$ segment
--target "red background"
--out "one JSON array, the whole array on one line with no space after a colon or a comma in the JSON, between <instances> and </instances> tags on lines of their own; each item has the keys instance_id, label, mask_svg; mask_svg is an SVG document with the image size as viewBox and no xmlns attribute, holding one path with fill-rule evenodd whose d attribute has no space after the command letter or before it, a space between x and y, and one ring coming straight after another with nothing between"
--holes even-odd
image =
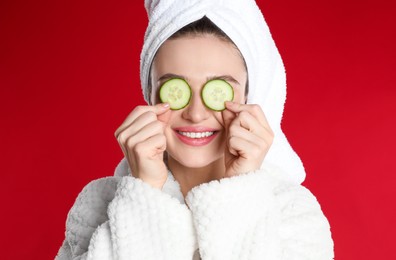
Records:
<instances>
[{"instance_id":1,"label":"red background","mask_svg":"<svg viewBox=\"0 0 396 260\"><path fill-rule=\"evenodd\" d=\"M1 259L53 259L64 237L64 226L67 213L78 193L90 180L111 174L122 155L113 133L129 112L136 104L144 104L141 94L139 80L139 56L147 20L142 1L67 1L41 0L33 1L1 0L0 5L0 128L1 218ZM395 216L395 139L396 86L395 82L396 42L395 2L383 0L338 0L328 1L306 0L264 0L258 2L264 13L285 63L288 74L288 97L283 124L284 130L305 164L308 177L304 184L317 196L331 224L337 260L366 259L396 259L396 253L393 246L396 229L393 223Z\"/></svg>"}]
</instances>

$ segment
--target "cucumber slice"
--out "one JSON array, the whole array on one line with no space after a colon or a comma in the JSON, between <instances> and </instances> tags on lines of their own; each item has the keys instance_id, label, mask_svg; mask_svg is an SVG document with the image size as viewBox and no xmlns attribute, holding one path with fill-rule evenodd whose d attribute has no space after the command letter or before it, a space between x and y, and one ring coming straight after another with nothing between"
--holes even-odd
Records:
<instances>
[{"instance_id":1,"label":"cucumber slice","mask_svg":"<svg viewBox=\"0 0 396 260\"><path fill-rule=\"evenodd\" d=\"M225 109L225 101L232 101L234 97L234 93L233 88L227 81L219 79L215 79L207 82L203 88L201 92L201 96L204 103L209 109L216 111L221 111Z\"/></svg>"},{"instance_id":2,"label":"cucumber slice","mask_svg":"<svg viewBox=\"0 0 396 260\"><path fill-rule=\"evenodd\" d=\"M163 83L160 88L159 95L161 102L168 102L170 106L170 109L174 110L178 110L183 108L189 104L192 94L190 87L186 81L182 79L178 78L173 78Z\"/></svg>"}]
</instances>

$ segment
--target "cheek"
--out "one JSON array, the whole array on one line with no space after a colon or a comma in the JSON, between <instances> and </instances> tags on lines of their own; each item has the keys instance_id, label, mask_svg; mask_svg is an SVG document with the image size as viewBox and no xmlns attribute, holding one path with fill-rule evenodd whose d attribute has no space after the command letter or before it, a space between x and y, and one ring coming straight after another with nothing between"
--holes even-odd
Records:
<instances>
[{"instance_id":1,"label":"cheek","mask_svg":"<svg viewBox=\"0 0 396 260\"><path fill-rule=\"evenodd\" d=\"M245 96L244 92L241 91L243 90L237 89L239 90L234 90L234 100L232 101L243 104L245 103Z\"/></svg>"},{"instance_id":2,"label":"cheek","mask_svg":"<svg viewBox=\"0 0 396 260\"><path fill-rule=\"evenodd\" d=\"M166 131L169 130L171 130L171 127L177 124L178 120L179 122L181 118L181 110L175 110L177 111L171 110L170 113L169 117L166 123Z\"/></svg>"},{"instance_id":3,"label":"cheek","mask_svg":"<svg viewBox=\"0 0 396 260\"><path fill-rule=\"evenodd\" d=\"M224 122L222 114L222 112L214 112L214 117L222 127L224 131Z\"/></svg>"}]
</instances>

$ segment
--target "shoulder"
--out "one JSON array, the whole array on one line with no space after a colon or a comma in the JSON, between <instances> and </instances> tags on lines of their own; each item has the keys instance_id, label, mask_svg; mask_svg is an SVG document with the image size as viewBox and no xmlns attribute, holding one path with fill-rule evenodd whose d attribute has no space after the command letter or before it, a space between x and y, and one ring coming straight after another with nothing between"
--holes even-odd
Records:
<instances>
[{"instance_id":1,"label":"shoulder","mask_svg":"<svg viewBox=\"0 0 396 260\"><path fill-rule=\"evenodd\" d=\"M273 188L272 192L277 209L273 215L274 223L278 223L278 227L276 231L279 236L283 256L286 259L292 258L298 252L296 248L305 248L300 253L304 254L304 259L333 259L334 255L333 251L334 247L329 223L322 209L320 204L315 196L309 189L294 181L284 177L277 168L267 172L268 177L273 181Z\"/></svg>"},{"instance_id":2,"label":"shoulder","mask_svg":"<svg viewBox=\"0 0 396 260\"><path fill-rule=\"evenodd\" d=\"M85 186L78 196L68 215L66 223L66 238L72 251L73 255L79 255L87 251L90 239L97 228L99 226L108 220L107 209L110 202L114 199L118 184L121 178L117 177L108 177L104 178L98 179L91 182Z\"/></svg>"}]
</instances>

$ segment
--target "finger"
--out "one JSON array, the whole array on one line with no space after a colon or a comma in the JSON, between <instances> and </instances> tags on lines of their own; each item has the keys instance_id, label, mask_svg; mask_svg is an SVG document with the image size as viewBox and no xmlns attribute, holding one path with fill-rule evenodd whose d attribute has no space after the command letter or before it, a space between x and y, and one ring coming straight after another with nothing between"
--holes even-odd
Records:
<instances>
[{"instance_id":1,"label":"finger","mask_svg":"<svg viewBox=\"0 0 396 260\"><path fill-rule=\"evenodd\" d=\"M261 145L262 145L267 139L269 143L271 139L272 141L272 136L270 135L266 135L265 133L266 131L263 127L262 130L255 133L241 126L237 123L234 123L230 126L229 131L229 136L233 136L242 138L249 141L249 142Z\"/></svg>"},{"instance_id":2,"label":"finger","mask_svg":"<svg viewBox=\"0 0 396 260\"><path fill-rule=\"evenodd\" d=\"M152 122L158 121L156 116L154 112L148 112L144 113L137 117L134 121L118 134L117 139L118 141L122 143L130 137L141 131L142 128Z\"/></svg>"},{"instance_id":3,"label":"finger","mask_svg":"<svg viewBox=\"0 0 396 260\"><path fill-rule=\"evenodd\" d=\"M229 150L231 154L247 159L248 157L248 151L250 151L253 147L254 149L256 145L243 138L234 136L231 136L228 141Z\"/></svg>"},{"instance_id":4,"label":"finger","mask_svg":"<svg viewBox=\"0 0 396 260\"><path fill-rule=\"evenodd\" d=\"M163 123L158 121L154 121L146 125L139 131L135 133L128 136L125 141L124 146L126 146L127 150L132 150L136 144L144 141L155 135L162 134L164 134L164 125ZM129 130L127 130L123 132L127 132ZM122 133L123 136L125 134L123 133Z\"/></svg>"},{"instance_id":5,"label":"finger","mask_svg":"<svg viewBox=\"0 0 396 260\"><path fill-rule=\"evenodd\" d=\"M167 110L163 113L159 114L157 117L157 119L165 124L165 125L168 124L170 117L172 113L171 114L171 110L167 109L169 110Z\"/></svg>"},{"instance_id":6,"label":"finger","mask_svg":"<svg viewBox=\"0 0 396 260\"><path fill-rule=\"evenodd\" d=\"M169 104L167 103L162 103L152 106L137 106L127 117L124 121L115 132L114 134L116 138L117 138L120 133L133 123L135 119L144 113L149 111L154 112L157 116L162 114L168 111L169 109Z\"/></svg>"},{"instance_id":7,"label":"finger","mask_svg":"<svg viewBox=\"0 0 396 260\"><path fill-rule=\"evenodd\" d=\"M141 155L146 156L151 159L155 159L155 156L159 156L158 155L163 153L166 149L166 139L165 135L161 134L158 134L151 136L147 139L135 145L135 152L140 154Z\"/></svg>"},{"instance_id":8,"label":"finger","mask_svg":"<svg viewBox=\"0 0 396 260\"><path fill-rule=\"evenodd\" d=\"M264 113L260 106L256 104L242 104L234 102L226 102L226 108L231 111L238 114L243 111L246 111L252 114L264 127L269 126L268 122Z\"/></svg>"},{"instance_id":9,"label":"finger","mask_svg":"<svg viewBox=\"0 0 396 260\"><path fill-rule=\"evenodd\" d=\"M247 112L241 112L237 118L232 123L229 129L229 135L228 144L232 151L237 151L238 154L237 148L241 148L236 145L232 145L229 140L234 137L239 139L237 140L243 140L249 142L253 148L251 149L259 148L259 150L255 151L256 155L257 156L261 154L265 154L268 149L272 145L274 136L271 130L266 129L256 122L255 130L249 130L252 126L248 126L249 129L245 128L246 127L241 126L241 118L247 119L246 120L251 123L254 119L250 118L249 117L253 117ZM250 148L246 148L247 153L251 153ZM242 115L247 114L248 116L247 118Z\"/></svg>"},{"instance_id":10,"label":"finger","mask_svg":"<svg viewBox=\"0 0 396 260\"><path fill-rule=\"evenodd\" d=\"M135 119L144 113L148 112L152 112L156 114L156 115L160 115L165 112L169 110L169 104L167 103L162 103L152 106L137 106L127 117L118 129L116 130L115 135L117 137L119 133L123 131L126 128L133 123Z\"/></svg>"},{"instance_id":11,"label":"finger","mask_svg":"<svg viewBox=\"0 0 396 260\"><path fill-rule=\"evenodd\" d=\"M224 127L226 130L226 131L228 130L231 123L236 117L236 114L233 112L227 109L226 109L221 112L221 113L223 120Z\"/></svg>"},{"instance_id":12,"label":"finger","mask_svg":"<svg viewBox=\"0 0 396 260\"><path fill-rule=\"evenodd\" d=\"M232 124L238 124L242 127L262 138L264 138L267 136L273 136L273 134L272 130L268 124L267 125L263 125L259 122L257 118L253 116L250 112L244 111L243 111L239 113L239 114Z\"/></svg>"},{"instance_id":13,"label":"finger","mask_svg":"<svg viewBox=\"0 0 396 260\"><path fill-rule=\"evenodd\" d=\"M242 137L232 136L228 141L229 149L235 151L236 151L238 157L241 157L245 159L253 159L254 161L258 161L257 160L261 161L263 157L267 152L270 146L269 144L263 143L264 144L254 143L249 141Z\"/></svg>"},{"instance_id":14,"label":"finger","mask_svg":"<svg viewBox=\"0 0 396 260\"><path fill-rule=\"evenodd\" d=\"M158 134L163 135L164 129L164 124L158 121L154 121L144 126L139 132L132 134L130 129L127 129L123 132L117 137L118 142L126 158L132 157L136 158L136 146L140 143L145 141L151 137Z\"/></svg>"}]
</instances>

